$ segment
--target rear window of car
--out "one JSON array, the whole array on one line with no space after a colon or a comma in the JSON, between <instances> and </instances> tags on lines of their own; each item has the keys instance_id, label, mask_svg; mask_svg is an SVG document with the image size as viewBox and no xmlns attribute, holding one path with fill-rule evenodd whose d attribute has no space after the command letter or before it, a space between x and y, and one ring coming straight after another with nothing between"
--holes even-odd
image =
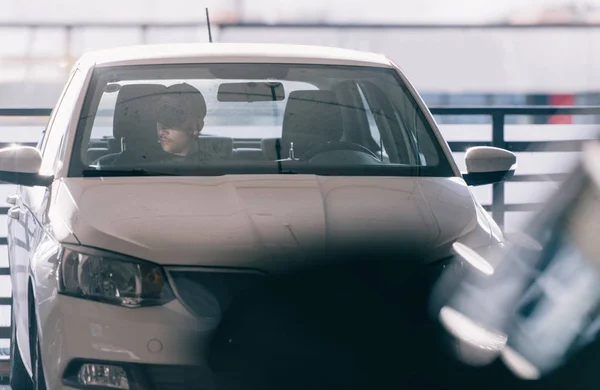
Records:
<instances>
[{"instance_id":1,"label":"rear window of car","mask_svg":"<svg viewBox=\"0 0 600 390\"><path fill-rule=\"evenodd\" d=\"M330 175L455 176L443 149L411 93L394 70L376 67L291 64L226 64L162 65L101 68L96 70L84 104L70 166L70 176L84 176L98 171L139 174L142 170L148 174L206 175L236 173L297 173Z\"/></svg>"}]
</instances>

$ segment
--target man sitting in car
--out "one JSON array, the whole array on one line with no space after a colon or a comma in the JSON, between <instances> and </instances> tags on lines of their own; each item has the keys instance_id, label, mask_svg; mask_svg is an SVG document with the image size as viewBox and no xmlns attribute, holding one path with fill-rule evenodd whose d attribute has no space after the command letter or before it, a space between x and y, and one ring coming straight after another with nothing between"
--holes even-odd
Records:
<instances>
[{"instance_id":1,"label":"man sitting in car","mask_svg":"<svg viewBox=\"0 0 600 390\"><path fill-rule=\"evenodd\" d=\"M191 161L205 161L214 157L205 151L200 151L198 143L198 137L203 128L207 109L205 100L201 93L194 87L186 83L171 85L160 95L157 105L157 132L162 150L170 154L169 160L182 162Z\"/></svg>"}]
</instances>

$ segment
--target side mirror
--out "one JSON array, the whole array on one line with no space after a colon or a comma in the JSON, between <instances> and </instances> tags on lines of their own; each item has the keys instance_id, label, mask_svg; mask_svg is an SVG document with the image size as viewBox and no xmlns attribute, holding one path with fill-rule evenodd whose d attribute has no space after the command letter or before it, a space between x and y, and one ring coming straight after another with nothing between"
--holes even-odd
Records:
<instances>
[{"instance_id":1,"label":"side mirror","mask_svg":"<svg viewBox=\"0 0 600 390\"><path fill-rule=\"evenodd\" d=\"M482 146L469 148L466 153L465 159L467 172L463 177L468 185L476 186L481 185L490 184L502 181L513 175L516 168L517 162L516 155L508 150L493 147Z\"/></svg>"},{"instance_id":2,"label":"side mirror","mask_svg":"<svg viewBox=\"0 0 600 390\"><path fill-rule=\"evenodd\" d=\"M13 146L0 149L0 180L14 184L28 186L49 186L53 180L53 176L40 175L39 172L41 166L42 158L40 151L34 147L24 146Z\"/></svg>"}]
</instances>

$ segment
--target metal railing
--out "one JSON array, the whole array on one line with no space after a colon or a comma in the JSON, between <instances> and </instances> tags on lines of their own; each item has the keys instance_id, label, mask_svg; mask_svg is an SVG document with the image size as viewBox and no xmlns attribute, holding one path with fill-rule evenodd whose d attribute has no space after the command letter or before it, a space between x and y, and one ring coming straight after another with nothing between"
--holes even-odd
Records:
<instances>
[{"instance_id":1,"label":"metal railing","mask_svg":"<svg viewBox=\"0 0 600 390\"><path fill-rule=\"evenodd\" d=\"M524 106L517 107L433 107L429 110L435 115L442 115L479 116L486 115L491 117L492 133L492 139L487 142L448 142L452 152L465 152L469 147L478 146L492 146L509 150L513 152L577 152L581 150L582 140L527 141L505 141L505 125L507 116L542 116L565 115L600 115L600 107L595 106L583 107ZM519 211L534 211L539 208L539 203L527 203L505 204L505 182L493 183L492 204L483 206L491 212L494 219L501 227L505 225L505 213ZM567 174L555 173L553 174L517 174L506 181L525 182L562 181Z\"/></svg>"},{"instance_id":2,"label":"metal railing","mask_svg":"<svg viewBox=\"0 0 600 390\"><path fill-rule=\"evenodd\" d=\"M33 109L17 108L15 109L0 109L0 117L48 117L51 113L51 109ZM0 385L8 384L8 367L9 369L8 361L0 359ZM10 319L10 326L0 326L0 340L5 339L10 339L11 335L12 319ZM0 297L0 306L12 306L12 297ZM0 267L0 276L5 276L10 275L10 270L6 267ZM0 215L7 215L9 207L0 207ZM0 245L7 246L7 237L0 237ZM0 148L8 146L11 144L0 141ZM29 143L19 143L23 145L34 146L36 144ZM4 353L0 353L0 358L1 358Z\"/></svg>"},{"instance_id":3,"label":"metal railing","mask_svg":"<svg viewBox=\"0 0 600 390\"><path fill-rule=\"evenodd\" d=\"M582 140L542 141L505 141L505 129L506 117L511 115L526 116L579 115L600 115L600 107L564 107L529 106L525 107L433 107L429 110L436 116L491 116L492 137L490 141L463 142L447 142L453 152L465 152L469 147L478 146L493 146L507 149L514 152L576 152L580 151ZM495 183L492 189L492 203L484 206L490 212L500 226L504 226L505 212L524 211L534 211L539 207L539 203L505 204L505 183ZM565 178L566 174L556 173L558 174L518 174L512 177L507 181L518 182L536 182L559 181ZM16 109L0 109L0 117L44 117L50 115L51 109ZM10 339L11 327L0 327L0 339ZM0 305L11 305L11 298L0 297ZM0 275L9 275L9 268L0 268ZM6 215L9 207L0 207L0 215ZM3 374L0 369L0 384L6 381L6 373ZM7 245L7 237L0 237L0 245ZM0 141L0 148L9 144ZM31 143L22 143L28 145L34 145Z\"/></svg>"}]
</instances>

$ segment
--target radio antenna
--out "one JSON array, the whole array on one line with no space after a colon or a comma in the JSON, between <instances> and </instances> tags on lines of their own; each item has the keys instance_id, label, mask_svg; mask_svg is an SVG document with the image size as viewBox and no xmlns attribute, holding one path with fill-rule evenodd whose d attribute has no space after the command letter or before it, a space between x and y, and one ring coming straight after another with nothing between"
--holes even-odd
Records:
<instances>
[{"instance_id":1,"label":"radio antenna","mask_svg":"<svg viewBox=\"0 0 600 390\"><path fill-rule=\"evenodd\" d=\"M208 7L205 8L207 25L208 30L209 42L212 43L213 43L212 37L210 20Z\"/></svg>"}]
</instances>

